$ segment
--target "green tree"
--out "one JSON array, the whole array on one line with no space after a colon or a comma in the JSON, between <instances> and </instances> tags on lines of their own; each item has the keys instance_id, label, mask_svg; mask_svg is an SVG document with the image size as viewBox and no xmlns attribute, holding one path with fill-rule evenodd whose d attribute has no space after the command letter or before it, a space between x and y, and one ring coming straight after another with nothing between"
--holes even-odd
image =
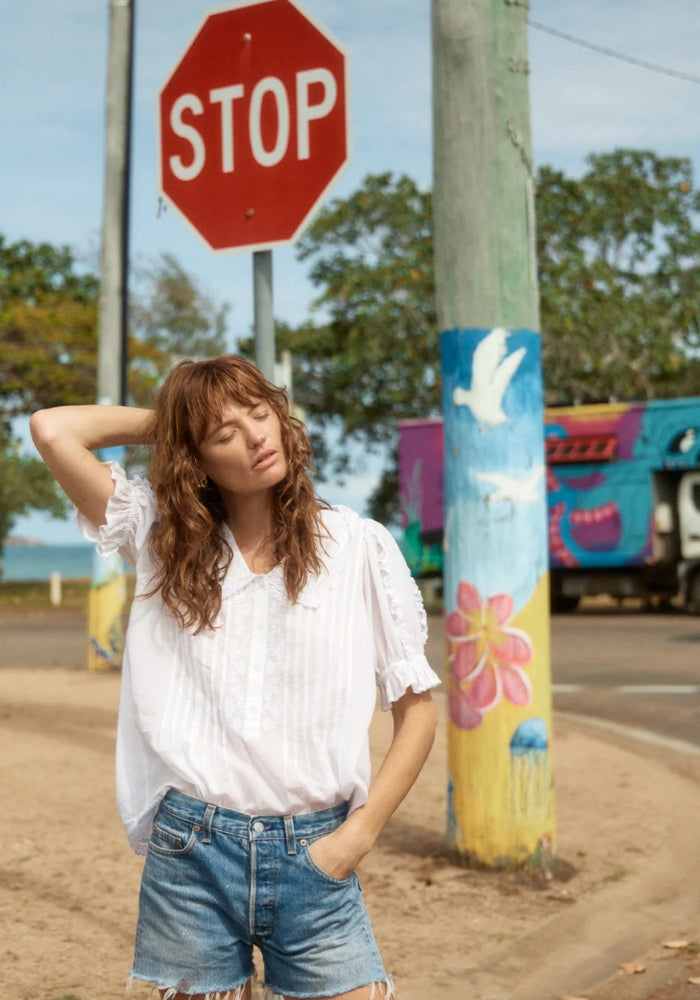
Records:
<instances>
[{"instance_id":1,"label":"green tree","mask_svg":"<svg viewBox=\"0 0 700 1000\"><path fill-rule=\"evenodd\" d=\"M395 452L397 419L439 413L439 364L433 284L431 196L407 177L385 174L366 177L361 188L347 199L333 201L315 220L299 242L298 257L311 262L310 280L322 290L313 307L322 322L309 322L296 329L278 327L277 344L294 352L294 397L305 410L312 432L317 462L321 470L338 476L353 466L353 452ZM396 461L390 461L371 508L375 516L389 517L385 498L396 497ZM328 431L339 440L329 447Z\"/></svg>"},{"instance_id":2,"label":"green tree","mask_svg":"<svg viewBox=\"0 0 700 1000\"><path fill-rule=\"evenodd\" d=\"M54 247L47 243L35 244L25 240L10 245L0 234L0 412L9 417L31 413L36 409L54 405L93 401L95 394L97 298L98 286L95 275L79 272L72 251L67 247Z\"/></svg>"},{"instance_id":3,"label":"green tree","mask_svg":"<svg viewBox=\"0 0 700 1000\"><path fill-rule=\"evenodd\" d=\"M63 518L68 514L70 506L66 498L58 488L53 477L43 462L35 458L24 456L19 453L19 443L13 441L4 430L0 435L0 556L3 542L10 533L17 519L33 510L47 512L53 517ZM2 562L0 558L0 577L2 574Z\"/></svg>"},{"instance_id":4,"label":"green tree","mask_svg":"<svg viewBox=\"0 0 700 1000\"><path fill-rule=\"evenodd\" d=\"M226 321L229 308L227 304L221 304L201 289L172 254L163 253L157 260L135 270L130 306L130 348L129 391L134 403L148 406L154 390L175 361L181 358L203 358L216 356L226 352Z\"/></svg>"},{"instance_id":5,"label":"green tree","mask_svg":"<svg viewBox=\"0 0 700 1000\"><path fill-rule=\"evenodd\" d=\"M96 395L99 278L79 266L71 248L26 241L8 243L0 234L0 546L17 517L31 508L64 517L67 509L42 463L20 455L11 432L12 420L49 406L95 402ZM224 328L227 309L199 290L193 280L170 254L143 269L133 298L134 329L129 341L134 401L147 402L165 372L178 357L221 353L225 348Z\"/></svg>"},{"instance_id":6,"label":"green tree","mask_svg":"<svg viewBox=\"0 0 700 1000\"><path fill-rule=\"evenodd\" d=\"M96 382L99 279L94 274L80 269L71 248L21 241L11 245L0 234L0 412L11 417L54 405L95 402ZM142 267L137 273L130 305L131 334L129 340L130 380L135 400L142 403L148 399L176 358L213 355L224 351L227 308L199 289L196 283L171 254L163 254L161 258Z\"/></svg>"},{"instance_id":7,"label":"green tree","mask_svg":"<svg viewBox=\"0 0 700 1000\"><path fill-rule=\"evenodd\" d=\"M93 275L79 271L70 248L21 241L13 244L0 237L0 548L18 518L32 510L47 512L57 518L66 517L70 506L41 460L21 455L19 442L11 434L12 419L45 406L84 402L94 399L96 348L97 282Z\"/></svg>"},{"instance_id":8,"label":"green tree","mask_svg":"<svg viewBox=\"0 0 700 1000\"><path fill-rule=\"evenodd\" d=\"M548 402L565 402L674 396L700 390L698 365L694 358L700 332L700 233L696 227L700 196L694 189L690 162L686 159L662 158L649 151L620 150L587 157L588 171L577 181L544 166L537 179L537 225L544 382Z\"/></svg>"}]
</instances>

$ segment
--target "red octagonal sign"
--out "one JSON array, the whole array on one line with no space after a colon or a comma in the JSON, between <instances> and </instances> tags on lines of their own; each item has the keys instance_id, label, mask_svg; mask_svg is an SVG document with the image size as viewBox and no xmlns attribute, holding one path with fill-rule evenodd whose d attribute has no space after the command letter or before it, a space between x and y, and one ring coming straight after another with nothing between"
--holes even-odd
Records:
<instances>
[{"instance_id":1,"label":"red octagonal sign","mask_svg":"<svg viewBox=\"0 0 700 1000\"><path fill-rule=\"evenodd\" d=\"M315 209L348 160L349 111L348 60L340 45L293 0L265 0L208 14L159 96L160 191L214 250L266 248L295 241Z\"/></svg>"}]
</instances>

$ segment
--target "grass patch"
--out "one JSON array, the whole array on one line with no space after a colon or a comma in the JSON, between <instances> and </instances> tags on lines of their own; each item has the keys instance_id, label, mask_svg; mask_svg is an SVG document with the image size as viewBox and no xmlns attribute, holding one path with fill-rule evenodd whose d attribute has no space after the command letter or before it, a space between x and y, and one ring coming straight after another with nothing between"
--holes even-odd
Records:
<instances>
[{"instance_id":1,"label":"grass patch","mask_svg":"<svg viewBox=\"0 0 700 1000\"><path fill-rule=\"evenodd\" d=\"M32 581L0 581L0 610L47 610L59 612L65 610L87 612L91 582L89 578L62 580L62 603L58 608L51 605L49 583ZM134 574L126 574L127 604L132 601L135 582Z\"/></svg>"}]
</instances>

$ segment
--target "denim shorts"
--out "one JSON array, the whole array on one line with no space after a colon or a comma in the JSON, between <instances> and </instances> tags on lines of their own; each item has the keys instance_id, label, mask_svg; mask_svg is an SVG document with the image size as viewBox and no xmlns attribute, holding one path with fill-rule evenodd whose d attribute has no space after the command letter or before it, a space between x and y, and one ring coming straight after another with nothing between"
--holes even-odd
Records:
<instances>
[{"instance_id":1,"label":"denim shorts","mask_svg":"<svg viewBox=\"0 0 700 1000\"><path fill-rule=\"evenodd\" d=\"M319 812L292 816L249 816L198 800L171 789L158 807L142 877L132 978L182 994L234 994L255 972L251 953L257 945L263 958L265 996L279 994L302 998L330 997L370 983L386 983L386 996L393 996L390 978L384 970L356 874L338 881L318 867L309 854L309 844L339 827L348 812L345 804Z\"/></svg>"}]
</instances>

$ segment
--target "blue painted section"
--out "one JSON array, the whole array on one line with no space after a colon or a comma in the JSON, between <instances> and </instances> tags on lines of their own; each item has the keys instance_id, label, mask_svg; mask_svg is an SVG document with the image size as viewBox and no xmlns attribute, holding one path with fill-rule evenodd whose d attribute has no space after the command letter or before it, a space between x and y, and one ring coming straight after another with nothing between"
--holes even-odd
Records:
<instances>
[{"instance_id":1,"label":"blue painted section","mask_svg":"<svg viewBox=\"0 0 700 1000\"><path fill-rule=\"evenodd\" d=\"M492 344L497 347L496 331L481 329L455 329L442 332L440 339L443 375L445 532L445 596L447 604L453 600L460 580L466 577L484 595L507 593L513 597L515 613L527 602L548 565L545 501L546 479L544 460L543 405L540 360L540 336L531 330L508 331L499 361L494 370L493 355L487 365L482 357ZM501 397L500 416L481 412L494 398L488 385L474 398L474 384L492 372L493 392L497 397L504 384L498 375L502 363L514 369ZM473 394L471 403L455 405L455 392ZM505 487L498 477L508 478Z\"/></svg>"}]
</instances>

